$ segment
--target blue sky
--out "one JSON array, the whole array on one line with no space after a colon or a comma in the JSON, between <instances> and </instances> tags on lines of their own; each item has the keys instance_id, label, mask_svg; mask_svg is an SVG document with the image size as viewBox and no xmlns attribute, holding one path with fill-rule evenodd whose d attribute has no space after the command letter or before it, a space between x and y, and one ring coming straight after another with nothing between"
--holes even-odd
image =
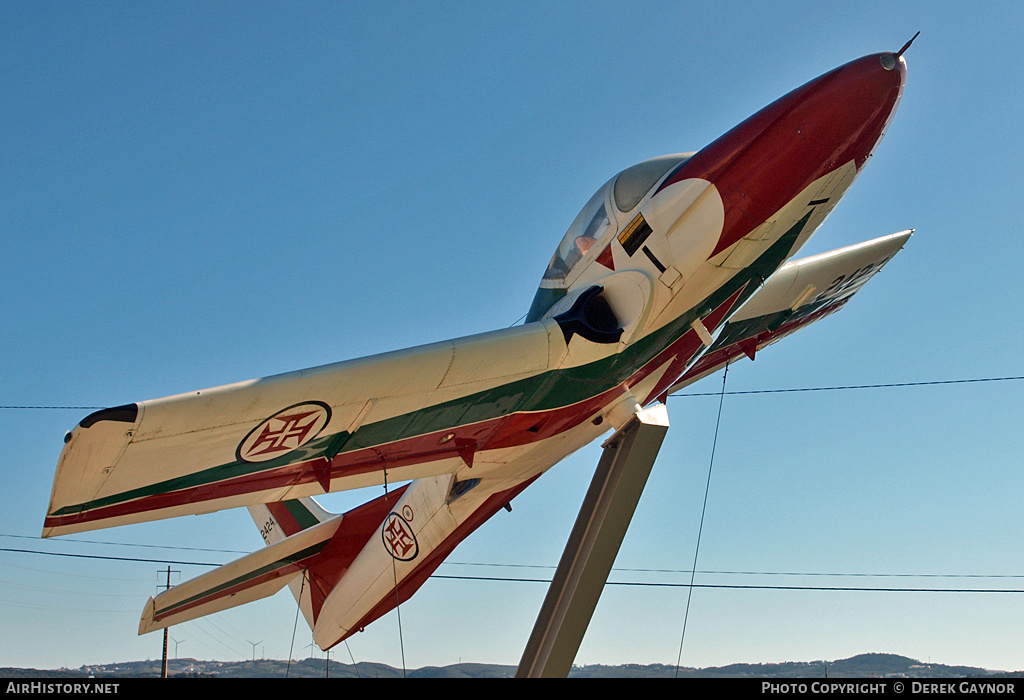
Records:
<instances>
[{"instance_id":1,"label":"blue sky","mask_svg":"<svg viewBox=\"0 0 1024 700\"><path fill-rule=\"evenodd\" d=\"M690 4L665 2L507 3L35 3L0 4L0 183L0 358L0 405L107 407L512 325L524 315L550 254L581 206L614 173L644 158L699 148L781 94L864 53L897 49L917 31L903 103L874 159L804 252L821 252L911 227L918 229L904 251L841 313L730 369L729 391L1021 376L1024 320L1016 295L1021 255L1022 51L1018 34L1024 15L1019 3L991 3L980 13L963 4L923 2ZM702 572L698 584L1024 589L1021 450L1022 382L1006 381L897 389L726 396L697 568ZM827 659L871 651L1004 669L1024 669L1024 594L787 591L700 588L692 596L683 665ZM160 656L160 635L135 635L142 604L157 591L160 564L0 552L0 665L56 667ZM221 563L262 543L244 510L164 521L41 542L39 536L63 434L89 410L0 410L1 548ZM669 399L672 426L616 565L615 581L686 583L693 555L717 412L717 396ZM401 611L405 661L410 667L468 661L517 663L545 591L543 584L434 578ZM600 451L595 444L561 463L456 550L438 574L544 578L556 563ZM608 587L578 656L579 663L676 663L686 588ZM288 655L296 608L284 594L172 630L182 656L236 659ZM402 664L397 621L392 613L349 642L356 660ZM340 511L379 493L333 495L325 505ZM308 656L309 631L300 626L292 656ZM914 577L836 577L825 574L918 574ZM175 564L186 579L208 567ZM720 376L693 390L720 390Z\"/></svg>"}]
</instances>

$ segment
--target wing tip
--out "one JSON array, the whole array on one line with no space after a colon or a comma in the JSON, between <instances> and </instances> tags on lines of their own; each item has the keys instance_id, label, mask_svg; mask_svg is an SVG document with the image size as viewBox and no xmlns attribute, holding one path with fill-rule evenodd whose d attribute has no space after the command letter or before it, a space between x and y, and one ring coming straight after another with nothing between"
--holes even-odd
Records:
<instances>
[{"instance_id":1,"label":"wing tip","mask_svg":"<svg viewBox=\"0 0 1024 700\"><path fill-rule=\"evenodd\" d=\"M155 601L153 597L150 597L145 606L139 624L138 634L141 635L163 628L155 620Z\"/></svg>"}]
</instances>

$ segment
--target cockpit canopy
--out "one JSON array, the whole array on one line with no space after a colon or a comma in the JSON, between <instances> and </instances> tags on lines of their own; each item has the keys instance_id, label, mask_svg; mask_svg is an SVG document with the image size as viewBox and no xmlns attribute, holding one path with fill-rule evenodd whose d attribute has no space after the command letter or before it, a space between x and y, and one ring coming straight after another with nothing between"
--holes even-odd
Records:
<instances>
[{"instance_id":1,"label":"cockpit canopy","mask_svg":"<svg viewBox=\"0 0 1024 700\"><path fill-rule=\"evenodd\" d=\"M566 278L577 262L583 258L610 227L611 223L607 212L605 200L606 184L594 194L575 219L560 243L544 275L545 280L561 280Z\"/></svg>"},{"instance_id":2,"label":"cockpit canopy","mask_svg":"<svg viewBox=\"0 0 1024 700\"><path fill-rule=\"evenodd\" d=\"M644 197L669 171L689 158L693 154L673 154L644 161L621 172L600 188L590 199L573 222L558 247L544 275L545 280L569 280L574 267L611 228L614 220L608 215L608 206L613 204L618 213L628 214L641 202Z\"/></svg>"},{"instance_id":3,"label":"cockpit canopy","mask_svg":"<svg viewBox=\"0 0 1024 700\"><path fill-rule=\"evenodd\" d=\"M527 317L527 323L539 319L563 295L586 265L580 264L584 259L588 262L595 257L620 227L653 187L661 181L665 175L690 158L693 153L667 155L645 161L624 170L603 185L590 199L570 226L555 252L545 272L539 289ZM623 222L616 221L620 214Z\"/></svg>"}]
</instances>

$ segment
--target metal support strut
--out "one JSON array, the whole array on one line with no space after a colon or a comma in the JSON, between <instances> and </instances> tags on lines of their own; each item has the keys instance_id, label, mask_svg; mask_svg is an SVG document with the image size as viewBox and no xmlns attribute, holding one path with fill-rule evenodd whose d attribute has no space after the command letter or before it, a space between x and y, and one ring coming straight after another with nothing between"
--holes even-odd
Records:
<instances>
[{"instance_id":1,"label":"metal support strut","mask_svg":"<svg viewBox=\"0 0 1024 700\"><path fill-rule=\"evenodd\" d=\"M516 673L516 677L567 677L592 616L668 428L667 410L663 404L636 413L603 444L604 450Z\"/></svg>"}]
</instances>

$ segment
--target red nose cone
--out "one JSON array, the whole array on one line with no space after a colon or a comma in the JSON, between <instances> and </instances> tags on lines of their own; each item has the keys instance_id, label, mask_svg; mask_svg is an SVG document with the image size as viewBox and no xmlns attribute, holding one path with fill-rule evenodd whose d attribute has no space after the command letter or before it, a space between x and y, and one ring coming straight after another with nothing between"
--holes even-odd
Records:
<instances>
[{"instance_id":1,"label":"red nose cone","mask_svg":"<svg viewBox=\"0 0 1024 700\"><path fill-rule=\"evenodd\" d=\"M896 108L905 82L906 65L902 58L890 53L867 56L842 66L803 85L755 114L703 149L667 180L662 187L684 179L698 177L714 182L722 197L726 208L723 231L712 257L732 245L763 222L814 181L852 160L858 169L867 161Z\"/></svg>"}]
</instances>

